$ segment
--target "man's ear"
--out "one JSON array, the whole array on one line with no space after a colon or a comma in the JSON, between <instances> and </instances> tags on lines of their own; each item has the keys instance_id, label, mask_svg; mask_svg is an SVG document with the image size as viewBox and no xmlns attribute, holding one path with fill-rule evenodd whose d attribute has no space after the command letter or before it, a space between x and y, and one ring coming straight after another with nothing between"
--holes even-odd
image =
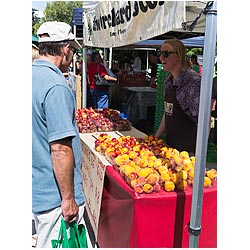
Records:
<instances>
[{"instance_id":1,"label":"man's ear","mask_svg":"<svg viewBox=\"0 0 250 250\"><path fill-rule=\"evenodd\" d=\"M68 55L68 52L70 48L70 45L69 44L65 45L62 49L62 52L64 56Z\"/></svg>"}]
</instances>

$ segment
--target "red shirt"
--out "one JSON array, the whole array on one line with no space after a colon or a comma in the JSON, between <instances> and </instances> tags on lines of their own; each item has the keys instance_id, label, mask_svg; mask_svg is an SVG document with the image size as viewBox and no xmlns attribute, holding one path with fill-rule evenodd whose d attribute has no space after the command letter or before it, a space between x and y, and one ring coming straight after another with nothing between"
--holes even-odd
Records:
<instances>
[{"instance_id":1,"label":"red shirt","mask_svg":"<svg viewBox=\"0 0 250 250\"><path fill-rule=\"evenodd\" d=\"M97 69L98 71L98 64L99 63L93 62L88 66L88 70L89 84L91 89L104 90L108 89L108 87L97 87L95 84L94 79L94 75L97 75L98 74ZM104 77L106 75L108 75L106 70L104 66L101 64L99 64L100 65L99 67L99 74Z\"/></svg>"}]
</instances>

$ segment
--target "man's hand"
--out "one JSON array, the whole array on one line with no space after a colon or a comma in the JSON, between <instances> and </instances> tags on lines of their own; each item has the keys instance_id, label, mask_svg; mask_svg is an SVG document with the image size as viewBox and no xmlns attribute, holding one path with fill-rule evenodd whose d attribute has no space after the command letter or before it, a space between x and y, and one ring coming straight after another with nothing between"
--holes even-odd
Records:
<instances>
[{"instance_id":1,"label":"man's hand","mask_svg":"<svg viewBox=\"0 0 250 250\"><path fill-rule=\"evenodd\" d=\"M78 220L78 216L79 208L77 204L76 204L74 199L70 200L63 199L61 205L62 210L62 214L64 218L64 220L70 223Z\"/></svg>"}]
</instances>

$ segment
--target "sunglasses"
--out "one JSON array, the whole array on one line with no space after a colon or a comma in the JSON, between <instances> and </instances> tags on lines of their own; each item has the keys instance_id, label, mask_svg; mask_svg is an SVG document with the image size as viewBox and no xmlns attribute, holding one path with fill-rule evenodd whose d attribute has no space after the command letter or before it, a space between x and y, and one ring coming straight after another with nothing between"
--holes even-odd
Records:
<instances>
[{"instance_id":1,"label":"sunglasses","mask_svg":"<svg viewBox=\"0 0 250 250\"><path fill-rule=\"evenodd\" d=\"M162 55L166 58L171 54L175 53L177 52L167 51L168 50L164 51L159 50L158 49L157 54L159 57Z\"/></svg>"},{"instance_id":2,"label":"sunglasses","mask_svg":"<svg viewBox=\"0 0 250 250\"><path fill-rule=\"evenodd\" d=\"M71 46L70 47L71 51L72 49L73 54L76 54L77 53L77 49Z\"/></svg>"}]
</instances>

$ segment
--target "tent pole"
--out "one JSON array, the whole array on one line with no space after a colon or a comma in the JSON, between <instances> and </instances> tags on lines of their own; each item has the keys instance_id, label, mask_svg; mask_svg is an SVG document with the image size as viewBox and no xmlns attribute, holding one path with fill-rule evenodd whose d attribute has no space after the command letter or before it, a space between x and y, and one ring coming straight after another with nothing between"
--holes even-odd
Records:
<instances>
[{"instance_id":1,"label":"tent pole","mask_svg":"<svg viewBox=\"0 0 250 250\"><path fill-rule=\"evenodd\" d=\"M82 53L83 58L82 61L82 108L86 108L87 104L87 63L86 48L84 42L84 24L85 22L83 20L83 36ZM85 14L83 10L83 12L83 17Z\"/></svg>"},{"instance_id":2,"label":"tent pole","mask_svg":"<svg viewBox=\"0 0 250 250\"><path fill-rule=\"evenodd\" d=\"M76 54L74 54L73 59L73 74L76 75ZM73 32L76 38L76 25L73 26L74 31Z\"/></svg>"},{"instance_id":3,"label":"tent pole","mask_svg":"<svg viewBox=\"0 0 250 250\"><path fill-rule=\"evenodd\" d=\"M204 186L204 177L206 162L207 147L208 141L211 107L212 82L214 63L217 29L217 2L213 1L211 5L207 9L206 25L205 36L204 51L203 60L203 70L201 82L201 87L200 104L199 111L198 126L196 146L196 150L195 154L196 158L193 187L191 215L189 229L190 236L189 247L192 248L198 248L198 239L201 232L201 224L202 206Z\"/></svg>"},{"instance_id":4,"label":"tent pole","mask_svg":"<svg viewBox=\"0 0 250 250\"><path fill-rule=\"evenodd\" d=\"M110 54L109 52L109 65L108 66L110 70L112 67L112 61L113 51L111 46L109 49Z\"/></svg>"}]
</instances>

